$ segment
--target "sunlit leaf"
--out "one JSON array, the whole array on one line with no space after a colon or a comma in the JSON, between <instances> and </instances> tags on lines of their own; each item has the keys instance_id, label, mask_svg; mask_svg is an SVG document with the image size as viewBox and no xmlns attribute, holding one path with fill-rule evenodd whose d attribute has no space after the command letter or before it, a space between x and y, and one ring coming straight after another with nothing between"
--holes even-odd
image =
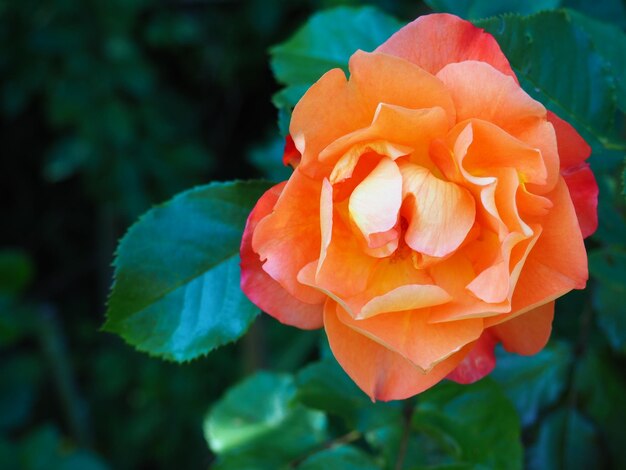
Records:
<instances>
[{"instance_id":1,"label":"sunlit leaf","mask_svg":"<svg viewBox=\"0 0 626 470\"><path fill-rule=\"evenodd\" d=\"M248 467L246 462L264 462L278 466L304 455L326 439L326 420L324 414L317 411L312 411L293 401L296 389L292 377L288 375L261 372L247 379L228 391L226 395L216 404L207 416L204 426L206 438L211 449L222 458L223 462L219 468L238 468Z\"/></svg>"},{"instance_id":2,"label":"sunlit leaf","mask_svg":"<svg viewBox=\"0 0 626 470\"><path fill-rule=\"evenodd\" d=\"M257 200L270 185L264 182L212 183L183 193L168 202L149 211L131 228L119 244L115 265L115 281L109 301L105 330L116 333L138 349L165 358L179 361L190 360L238 338L244 333L258 312L239 289L239 247L245 222L250 211Z\"/></svg>"}]
</instances>

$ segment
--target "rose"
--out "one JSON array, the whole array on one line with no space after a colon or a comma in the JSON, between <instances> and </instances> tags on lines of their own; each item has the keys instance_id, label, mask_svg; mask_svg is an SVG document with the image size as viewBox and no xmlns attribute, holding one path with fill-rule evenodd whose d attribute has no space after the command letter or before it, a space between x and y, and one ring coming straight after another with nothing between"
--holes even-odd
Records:
<instances>
[{"instance_id":1,"label":"rose","mask_svg":"<svg viewBox=\"0 0 626 470\"><path fill-rule=\"evenodd\" d=\"M550 334L555 299L571 290L584 288L588 275L584 238L596 229L597 185L585 160L591 150L574 129L527 95L522 89L493 36L452 15L435 14L419 18L396 33L373 53L356 52L350 60L350 79L339 69L331 70L312 86L294 109L284 159L296 168L289 180L272 188L259 200L248 220L241 246L242 289L256 305L282 322L306 329L324 327L333 353L346 372L373 399L403 399L425 390L446 377L465 384L480 379L494 368L493 346L500 341L507 350L522 354L535 354L545 345Z\"/></svg>"}]
</instances>

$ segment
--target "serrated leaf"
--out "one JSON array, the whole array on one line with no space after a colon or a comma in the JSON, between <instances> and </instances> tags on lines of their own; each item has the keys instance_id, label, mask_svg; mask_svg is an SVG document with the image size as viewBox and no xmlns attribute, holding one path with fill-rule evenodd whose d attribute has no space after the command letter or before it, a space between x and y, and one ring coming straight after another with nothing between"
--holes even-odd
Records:
<instances>
[{"instance_id":1,"label":"serrated leaf","mask_svg":"<svg viewBox=\"0 0 626 470\"><path fill-rule=\"evenodd\" d=\"M303 456L326 439L326 421L323 413L310 410L293 401L296 390L292 376L260 372L245 380L228 391L207 416L204 426L206 438L211 449L223 459L220 468L247 468L245 462L266 462L273 465L277 468L293 459Z\"/></svg>"},{"instance_id":2,"label":"serrated leaf","mask_svg":"<svg viewBox=\"0 0 626 470\"><path fill-rule=\"evenodd\" d=\"M626 305L623 300L626 295L626 287L624 283L624 273L626 273L626 252L614 250L596 250L589 255L589 266L591 274L596 281L593 292L593 304L597 313L597 320L600 327L606 336L612 348L623 353L626 353Z\"/></svg>"},{"instance_id":3,"label":"serrated leaf","mask_svg":"<svg viewBox=\"0 0 626 470\"><path fill-rule=\"evenodd\" d=\"M602 463L602 457L597 441L597 432L591 422L574 409L568 408L558 410L550 414L541 424L536 445L530 449L529 469L534 470L552 469L561 468L570 470L585 470L591 468L606 468Z\"/></svg>"},{"instance_id":4,"label":"serrated leaf","mask_svg":"<svg viewBox=\"0 0 626 470\"><path fill-rule=\"evenodd\" d=\"M614 80L605 61L596 51L588 35L573 21L570 13L565 10L543 12L527 17L513 15L476 21L477 25L494 35L515 71L522 86L528 93L575 127L586 137L595 139L607 148L624 149L626 144L615 132L616 101Z\"/></svg>"},{"instance_id":5,"label":"serrated leaf","mask_svg":"<svg viewBox=\"0 0 626 470\"><path fill-rule=\"evenodd\" d=\"M252 181L246 182L214 183L182 193L165 203L150 210L131 227L119 244L115 264L115 280L110 297L104 330L118 334L137 349L168 359L179 361L191 360L240 337L258 313L257 309L248 301L239 288L239 247L242 233L248 214L257 200L270 186L268 182Z\"/></svg>"},{"instance_id":6,"label":"serrated leaf","mask_svg":"<svg viewBox=\"0 0 626 470\"><path fill-rule=\"evenodd\" d=\"M499 348L497 354L497 366L491 376L500 383L504 391L516 407L524 427L534 423L540 412L556 402L564 390L571 360L571 351L567 344L557 342L549 345L537 354L529 357L508 353Z\"/></svg>"},{"instance_id":7,"label":"serrated leaf","mask_svg":"<svg viewBox=\"0 0 626 470\"><path fill-rule=\"evenodd\" d=\"M502 0L498 1L488 0L425 0L425 3L437 12L446 12L451 13L466 19L477 19L484 18L504 13L517 13L525 15L556 8L560 6L562 0L538 0L530 2L526 0Z\"/></svg>"},{"instance_id":8,"label":"serrated leaf","mask_svg":"<svg viewBox=\"0 0 626 470\"><path fill-rule=\"evenodd\" d=\"M348 59L357 50L372 51L402 26L399 21L369 5L364 7L340 7L316 13L288 40L270 49L271 60L270 64L277 81L286 86L274 96L273 101L279 110L279 124L282 135L288 134L288 121L291 109L311 85L317 81L323 74L334 68L343 68L347 73Z\"/></svg>"}]
</instances>

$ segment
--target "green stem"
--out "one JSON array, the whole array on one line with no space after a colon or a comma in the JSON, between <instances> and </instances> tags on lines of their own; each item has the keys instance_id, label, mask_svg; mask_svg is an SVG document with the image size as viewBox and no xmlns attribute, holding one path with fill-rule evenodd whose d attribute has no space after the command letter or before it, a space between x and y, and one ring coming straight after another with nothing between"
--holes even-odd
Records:
<instances>
[{"instance_id":1,"label":"green stem","mask_svg":"<svg viewBox=\"0 0 626 470\"><path fill-rule=\"evenodd\" d=\"M91 448L93 444L93 438L88 423L87 407L78 392L56 312L51 305L42 305L39 314L39 338L43 354L49 365L54 385L64 411L70 431L76 443L82 447Z\"/></svg>"}]
</instances>

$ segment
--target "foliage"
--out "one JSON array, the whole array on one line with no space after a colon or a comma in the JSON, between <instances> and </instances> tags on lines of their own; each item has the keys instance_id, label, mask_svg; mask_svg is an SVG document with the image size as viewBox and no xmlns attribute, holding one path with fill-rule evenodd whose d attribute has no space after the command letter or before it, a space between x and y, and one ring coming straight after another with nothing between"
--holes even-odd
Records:
<instances>
[{"instance_id":1,"label":"foliage","mask_svg":"<svg viewBox=\"0 0 626 470\"><path fill-rule=\"evenodd\" d=\"M269 182L215 183L225 179L261 177L271 181L283 181L290 173L281 165L282 143L270 99L277 106L280 131L285 136L290 112L306 89L331 67L347 68L348 57L357 49L370 50L429 7L411 2L322 0L226 2L134 0L130 1L40 2L26 1L0 4L1 74L0 130L7 158L2 159L3 188L14 203L7 212L0 260L0 468L255 468L463 469L472 468L625 468L624 425L626 418L626 313L623 302L626 279L626 199L624 195L626 8L621 0L464 1L428 0L430 8L460 14L491 32L502 46L526 91L575 125L593 146L592 166L600 187L599 230L588 242L591 278L588 288L559 300L551 343L535 357L520 357L498 350L498 365L492 376L468 387L447 382L403 403L372 403L341 370L318 333L299 331L265 319L242 296L238 288L238 245L248 212ZM185 364L168 363L135 351L110 334L99 333L115 242L138 214L160 202L128 229L115 255L115 277L105 327L141 351Z\"/></svg>"}]
</instances>

